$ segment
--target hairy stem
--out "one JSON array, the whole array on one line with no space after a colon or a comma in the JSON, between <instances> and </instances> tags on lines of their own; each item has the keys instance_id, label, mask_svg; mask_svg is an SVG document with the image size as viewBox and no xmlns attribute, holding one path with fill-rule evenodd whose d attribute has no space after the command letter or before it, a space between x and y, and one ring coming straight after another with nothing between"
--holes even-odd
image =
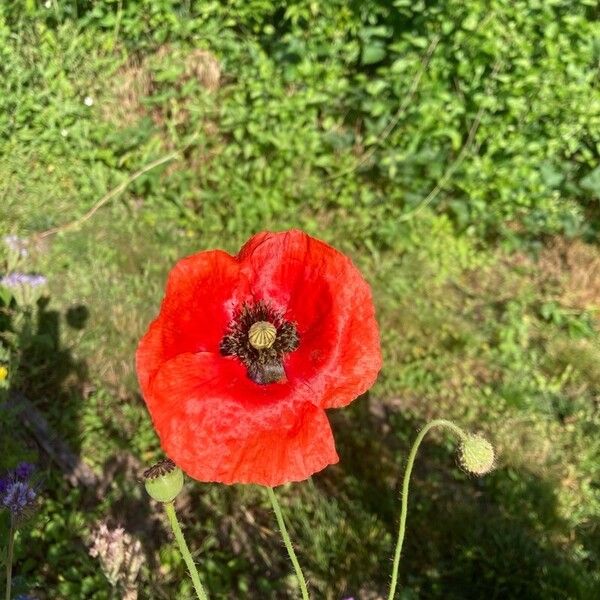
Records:
<instances>
[{"instance_id":1,"label":"hairy stem","mask_svg":"<svg viewBox=\"0 0 600 600\"><path fill-rule=\"evenodd\" d=\"M181 528L178 521L173 502L169 502L164 504L167 516L174 534L182 556L188 568L197 596L199 600L209 600L201 583L198 572L182 532Z\"/></svg>"},{"instance_id":2,"label":"hairy stem","mask_svg":"<svg viewBox=\"0 0 600 600\"><path fill-rule=\"evenodd\" d=\"M280 505L273 489L267 486L267 492L273 508L283 540L295 571L301 591L303 600L309 600L309 595L305 579L291 542L283 517Z\"/></svg>"},{"instance_id":3,"label":"hairy stem","mask_svg":"<svg viewBox=\"0 0 600 600\"><path fill-rule=\"evenodd\" d=\"M6 564L6 594L5 596L6 600L10 600L11 595L12 579L12 565L13 559L14 541L15 533L14 518L11 514L10 524L10 528L9 532L7 553Z\"/></svg>"},{"instance_id":4,"label":"hairy stem","mask_svg":"<svg viewBox=\"0 0 600 600\"><path fill-rule=\"evenodd\" d=\"M404 475L402 489L402 499L400 519L398 538L394 557L390 590L388 600L393 600L395 595L397 584L400 559L405 534L408 505L409 490L410 480L416 456L421 443L428 432L435 427L440 427L449 429L457 435L462 440L468 436L460 427L449 421L441 419L437 419L427 423L419 433L412 446Z\"/></svg>"}]
</instances>

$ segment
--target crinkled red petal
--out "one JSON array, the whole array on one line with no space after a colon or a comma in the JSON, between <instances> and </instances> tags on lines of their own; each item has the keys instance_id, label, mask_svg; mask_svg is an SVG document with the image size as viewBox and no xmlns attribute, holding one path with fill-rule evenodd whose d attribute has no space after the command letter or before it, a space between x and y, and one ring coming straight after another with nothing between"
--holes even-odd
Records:
<instances>
[{"instance_id":1,"label":"crinkled red petal","mask_svg":"<svg viewBox=\"0 0 600 600\"><path fill-rule=\"evenodd\" d=\"M305 399L303 390L289 383L260 386L247 379L244 369L234 359L221 357L210 353L186 353L169 360L160 367L145 397L163 448L167 455L189 475L197 480L227 483L253 483L269 486L303 480L338 460L330 427L324 411Z\"/></svg>"},{"instance_id":2,"label":"crinkled red petal","mask_svg":"<svg viewBox=\"0 0 600 600\"><path fill-rule=\"evenodd\" d=\"M138 376L144 395L151 379L163 362L181 353L206 351L217 352L224 332L233 317L237 305L244 301L248 293L248 287L240 273L238 260L223 251L216 250L196 253L179 261L169 273L165 294L158 317L151 325L139 345L136 357Z\"/></svg>"},{"instance_id":3,"label":"crinkled red petal","mask_svg":"<svg viewBox=\"0 0 600 600\"><path fill-rule=\"evenodd\" d=\"M300 336L300 348L288 355L285 367L288 378L302 380L312 390L314 404L324 408L345 406L365 391L374 383L382 363L379 335L370 288L358 270L347 257L330 246L299 231L294 230L282 233L262 233L255 236L243 247L239 255L241 269L255 295L276 305L286 313L286 318L297 323Z\"/></svg>"}]
</instances>

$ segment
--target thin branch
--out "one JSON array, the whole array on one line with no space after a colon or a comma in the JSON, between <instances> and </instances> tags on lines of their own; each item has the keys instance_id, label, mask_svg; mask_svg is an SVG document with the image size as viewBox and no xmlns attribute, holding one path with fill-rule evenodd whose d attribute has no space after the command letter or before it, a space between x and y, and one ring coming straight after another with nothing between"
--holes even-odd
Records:
<instances>
[{"instance_id":1,"label":"thin branch","mask_svg":"<svg viewBox=\"0 0 600 600\"><path fill-rule=\"evenodd\" d=\"M14 410L23 424L44 451L62 470L70 484L76 487L82 487L92 489L97 488L99 481L97 476L92 470L80 457L75 454L57 432L52 429L43 414L35 407L33 403L19 393L11 393L7 402L0 406L0 411L3 409Z\"/></svg>"},{"instance_id":2,"label":"thin branch","mask_svg":"<svg viewBox=\"0 0 600 600\"><path fill-rule=\"evenodd\" d=\"M74 221L63 224L33 235L37 239L43 239L57 233L78 227L88 220L101 208L113 198L121 193L132 183L141 176L153 169L161 165L176 159L180 157L180 151L176 151L149 163L134 173L124 181L115 187L103 196L82 216Z\"/></svg>"}]
</instances>

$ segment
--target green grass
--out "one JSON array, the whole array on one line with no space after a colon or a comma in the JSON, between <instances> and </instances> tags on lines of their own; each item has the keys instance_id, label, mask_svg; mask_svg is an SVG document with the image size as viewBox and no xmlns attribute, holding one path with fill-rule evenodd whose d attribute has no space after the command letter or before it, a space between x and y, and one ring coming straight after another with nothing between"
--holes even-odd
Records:
<instances>
[{"instance_id":1,"label":"green grass","mask_svg":"<svg viewBox=\"0 0 600 600\"><path fill-rule=\"evenodd\" d=\"M456 465L451 438L433 434L417 461L400 582L401 598L596 598L600 592L600 494L597 478L600 450L598 305L600 293L597 271L557 261L551 251L557 235L567 249L578 243L598 271L598 42L600 34L593 4L504 2L417 2L316 3L232 2L197 3L139 0L109 3L63 2L0 9L0 72L8 90L0 99L0 231L31 238L30 254L22 267L48 276L48 301L34 315L34 334L13 348L21 366L12 384L24 391L104 483L100 499L68 485L56 468L27 438L18 436L0 462L6 466L28 453L42 466L43 488L39 512L17 541L16 586L44 598L110 598L110 585L87 550L90 533L98 519L122 524L142 540L147 559L139 580L141 598L190 598L193 590L158 509L149 503L137 478L141 469L162 455L136 383L133 359L136 344L159 305L167 272L179 256L216 246L234 252L255 231L299 227L348 253L372 283L383 342L385 366L373 390L346 410L330 412L341 462L306 482L284 488L280 496L301 561L316 599L385 597L399 510L399 484L410 444L425 420L441 416L488 435L499 451L497 471L482 480L468 477ZM295 598L295 583L264 491L254 487L189 483L180 507L187 538L212 598ZM40 239L33 234L80 219L101 197L145 165L178 150L179 158L142 175L80 225ZM221 74L218 88L207 83L206 68L217 60ZM422 204L450 167L456 169L428 204ZM475 135L462 160L454 165L472 130ZM210 61L191 50L210 50ZM429 62L424 58L438 37Z\"/></svg>"}]
</instances>

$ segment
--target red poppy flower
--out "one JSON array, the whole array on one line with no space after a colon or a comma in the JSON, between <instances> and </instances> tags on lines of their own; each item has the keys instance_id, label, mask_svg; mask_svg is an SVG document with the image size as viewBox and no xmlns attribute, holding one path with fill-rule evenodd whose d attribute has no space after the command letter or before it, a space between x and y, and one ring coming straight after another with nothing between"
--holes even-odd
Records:
<instances>
[{"instance_id":1,"label":"red poppy flower","mask_svg":"<svg viewBox=\"0 0 600 600\"><path fill-rule=\"evenodd\" d=\"M279 233L260 233L249 240L236 257L219 250L200 252L179 261L170 273L160 312L140 342L136 355L137 371L141 389L165 453L191 477L203 481L254 483L270 486L303 479L338 461L331 429L324 409L345 406L372 385L381 366L380 343L370 288L352 262L340 252L302 232L296 230Z\"/></svg>"}]
</instances>

